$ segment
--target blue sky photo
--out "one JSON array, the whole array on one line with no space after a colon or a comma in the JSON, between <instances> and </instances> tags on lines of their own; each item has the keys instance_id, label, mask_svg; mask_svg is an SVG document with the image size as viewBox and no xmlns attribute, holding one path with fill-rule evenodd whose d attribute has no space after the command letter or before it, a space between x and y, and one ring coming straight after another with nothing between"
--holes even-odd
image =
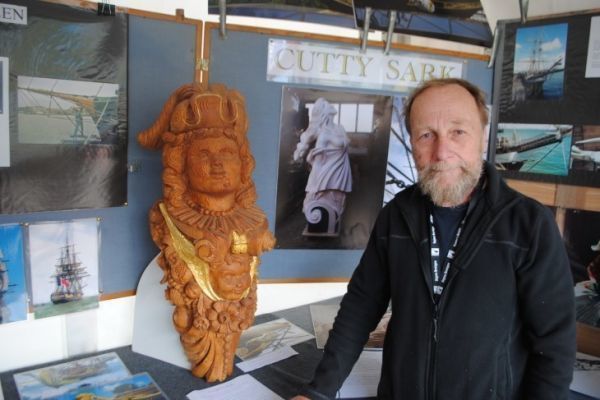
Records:
<instances>
[{"instance_id":1,"label":"blue sky photo","mask_svg":"<svg viewBox=\"0 0 600 400\"><path fill-rule=\"evenodd\" d=\"M7 323L26 319L27 309L27 295L24 264L23 249L23 239L21 226L17 224L10 224L8 225L0 225L0 249L2 253L0 256L0 260L5 264L8 277L8 289L2 296L0 302L0 315L1 319L0 323Z\"/></svg>"},{"instance_id":2,"label":"blue sky photo","mask_svg":"<svg viewBox=\"0 0 600 400\"><path fill-rule=\"evenodd\" d=\"M562 66L564 67L566 60L565 56L567 40L568 23L562 23L556 24L517 29L514 62L514 71L515 73L527 70L532 58L533 50L537 43L541 49L541 67L550 67L560 56L562 59Z\"/></svg>"}]
</instances>

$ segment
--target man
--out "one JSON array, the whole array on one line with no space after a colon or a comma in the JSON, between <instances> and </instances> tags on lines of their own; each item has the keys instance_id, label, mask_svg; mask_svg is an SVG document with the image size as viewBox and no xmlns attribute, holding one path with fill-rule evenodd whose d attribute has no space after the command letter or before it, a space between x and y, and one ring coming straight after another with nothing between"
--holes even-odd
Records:
<instances>
[{"instance_id":1,"label":"man","mask_svg":"<svg viewBox=\"0 0 600 400\"><path fill-rule=\"evenodd\" d=\"M333 398L341 386L359 355L368 337L391 301L392 313L384 344L382 373L377 398L410 400L431 399L519 399L536 400L567 399L575 352L574 298L568 260L554 218L545 206L510 189L490 164L481 162L484 140L484 129L488 118L483 94L472 84L459 79L429 80L413 92L405 107L406 122L419 175L419 183L401 192L381 211L361 260L350 281L321 360L313 379L303 394L312 399Z\"/></svg>"}]
</instances>

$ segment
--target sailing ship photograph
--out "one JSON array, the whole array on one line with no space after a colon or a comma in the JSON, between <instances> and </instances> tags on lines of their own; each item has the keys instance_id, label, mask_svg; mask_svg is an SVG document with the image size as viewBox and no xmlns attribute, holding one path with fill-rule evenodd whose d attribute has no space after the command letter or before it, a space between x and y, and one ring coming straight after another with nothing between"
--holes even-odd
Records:
<instances>
[{"instance_id":1,"label":"sailing ship photograph","mask_svg":"<svg viewBox=\"0 0 600 400\"><path fill-rule=\"evenodd\" d=\"M18 76L17 82L18 88L18 137L19 143L33 144L70 144L77 145L100 144L112 144L117 142L118 106L119 84L45 78L41 77Z\"/></svg>"},{"instance_id":2,"label":"sailing ship photograph","mask_svg":"<svg viewBox=\"0 0 600 400\"><path fill-rule=\"evenodd\" d=\"M94 356L66 362L46 367L35 369L14 374L14 379L21 400L58 399L75 399L71 392L83 388L91 388L131 378L129 371L118 355L114 352Z\"/></svg>"},{"instance_id":3,"label":"sailing ship photograph","mask_svg":"<svg viewBox=\"0 0 600 400\"><path fill-rule=\"evenodd\" d=\"M563 23L535 27L517 28L513 69L512 102L520 102L526 100L555 100L563 97L564 89L564 69L566 61L566 49L568 24Z\"/></svg>"},{"instance_id":4,"label":"sailing ship photograph","mask_svg":"<svg viewBox=\"0 0 600 400\"><path fill-rule=\"evenodd\" d=\"M30 224L28 231L33 305L35 317L40 318L97 308L99 292L98 281L99 250L98 229L98 220L91 218L64 222L57 222Z\"/></svg>"},{"instance_id":5,"label":"sailing ship photograph","mask_svg":"<svg viewBox=\"0 0 600 400\"><path fill-rule=\"evenodd\" d=\"M19 224L7 224L5 225L0 225L0 324L4 324L17 321L25 320L27 317L27 295L25 273L23 258L23 244L22 229Z\"/></svg>"},{"instance_id":6,"label":"sailing ship photograph","mask_svg":"<svg viewBox=\"0 0 600 400\"><path fill-rule=\"evenodd\" d=\"M498 170L505 170L562 176L567 176L569 172L573 125L499 123L496 137L495 162Z\"/></svg>"}]
</instances>

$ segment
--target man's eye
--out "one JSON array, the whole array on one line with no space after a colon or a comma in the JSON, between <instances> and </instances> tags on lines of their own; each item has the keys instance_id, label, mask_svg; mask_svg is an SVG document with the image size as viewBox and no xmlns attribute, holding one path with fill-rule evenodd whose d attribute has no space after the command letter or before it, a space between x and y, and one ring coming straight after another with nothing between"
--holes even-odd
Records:
<instances>
[{"instance_id":1,"label":"man's eye","mask_svg":"<svg viewBox=\"0 0 600 400\"><path fill-rule=\"evenodd\" d=\"M424 132L420 134L419 134L418 138L419 140L428 139L432 137L432 133L430 132Z\"/></svg>"}]
</instances>

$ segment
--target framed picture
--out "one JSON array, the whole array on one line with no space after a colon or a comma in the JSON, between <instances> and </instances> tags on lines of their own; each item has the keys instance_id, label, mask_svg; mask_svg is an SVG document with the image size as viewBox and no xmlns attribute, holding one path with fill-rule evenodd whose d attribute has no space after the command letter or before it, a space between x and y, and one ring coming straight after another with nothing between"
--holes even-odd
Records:
<instances>
[{"instance_id":1,"label":"framed picture","mask_svg":"<svg viewBox=\"0 0 600 400\"><path fill-rule=\"evenodd\" d=\"M67 362L47 367L21 372L14 375L15 383L21 399L76 398L67 396L69 392L80 388L91 387L128 378L130 374L127 368L116 353L113 352Z\"/></svg>"},{"instance_id":2,"label":"framed picture","mask_svg":"<svg viewBox=\"0 0 600 400\"><path fill-rule=\"evenodd\" d=\"M27 308L28 300L25 273L22 228L19 224L8 224L6 225L0 225L0 324L23 320L27 319Z\"/></svg>"},{"instance_id":3,"label":"framed picture","mask_svg":"<svg viewBox=\"0 0 600 400\"><path fill-rule=\"evenodd\" d=\"M531 21L525 24L515 21L501 21L498 26L501 37L495 72L500 78L494 92L494 100L497 125L493 132L492 158L505 178L532 180L573 185L600 187L600 116L595 105L600 102L600 80L585 76L589 46L593 45L590 29L593 20L598 17L593 14L581 14Z\"/></svg>"},{"instance_id":4,"label":"framed picture","mask_svg":"<svg viewBox=\"0 0 600 400\"><path fill-rule=\"evenodd\" d=\"M32 297L35 317L40 318L86 310L98 307L99 295L99 243L98 234L99 230L98 221L90 218L65 222L52 222L31 224L28 228L29 259Z\"/></svg>"},{"instance_id":5,"label":"framed picture","mask_svg":"<svg viewBox=\"0 0 600 400\"><path fill-rule=\"evenodd\" d=\"M365 247L372 226L382 203L392 107L392 98L387 96L284 86L282 99L277 202L275 230L278 248L356 249Z\"/></svg>"},{"instance_id":6,"label":"framed picture","mask_svg":"<svg viewBox=\"0 0 600 400\"><path fill-rule=\"evenodd\" d=\"M44 211L123 206L127 200L127 65L128 16L121 13L109 18L98 18L96 11L57 4L16 0L9 0L10 4L27 7L27 25L0 24L0 58L10 58L10 66L2 64L3 69L9 70L10 79L1 81L3 90L13 102L8 133L0 127L0 166L3 166L4 143L10 137L10 168L0 168L0 213L9 214ZM8 104L4 102L2 107L6 112Z\"/></svg>"}]
</instances>

